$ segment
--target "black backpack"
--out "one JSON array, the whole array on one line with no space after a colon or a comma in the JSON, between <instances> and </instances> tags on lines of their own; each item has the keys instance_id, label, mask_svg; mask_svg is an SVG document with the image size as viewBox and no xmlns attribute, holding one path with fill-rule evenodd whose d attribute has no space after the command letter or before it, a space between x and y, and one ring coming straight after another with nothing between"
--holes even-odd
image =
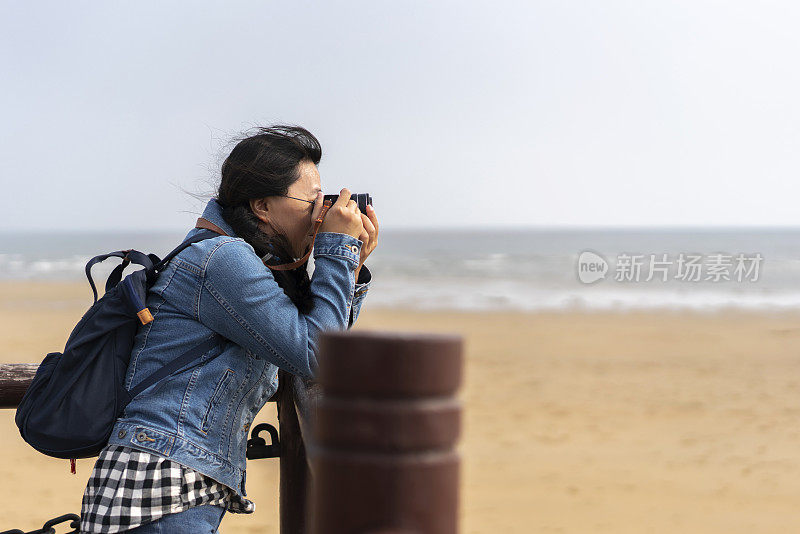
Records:
<instances>
[{"instance_id":1,"label":"black backpack","mask_svg":"<svg viewBox=\"0 0 800 534\"><path fill-rule=\"evenodd\" d=\"M135 250L123 250L95 257L87 263L85 271L94 295L94 302L72 331L63 352L49 352L40 365L16 412L15 421L24 440L38 451L56 458L71 459L74 473L74 459L97 456L107 443L114 423L131 400L142 391L203 355L215 346L227 342L221 335L214 334L146 378L129 391L123 386L135 336L139 327L152 321L153 317L145 305L148 290L171 259L190 244L220 235L212 231L203 230L195 236L186 240L161 260L154 254L147 255ZM110 257L122 257L122 263L114 269L107 279L104 295L99 300L91 272L93 265ZM122 278L123 270L132 263L145 267Z\"/></svg>"}]
</instances>

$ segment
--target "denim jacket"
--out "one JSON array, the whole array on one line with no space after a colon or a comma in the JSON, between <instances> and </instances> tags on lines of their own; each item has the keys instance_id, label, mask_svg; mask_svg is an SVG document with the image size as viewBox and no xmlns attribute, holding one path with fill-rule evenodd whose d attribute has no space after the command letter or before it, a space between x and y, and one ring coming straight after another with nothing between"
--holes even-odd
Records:
<instances>
[{"instance_id":1,"label":"denim jacket","mask_svg":"<svg viewBox=\"0 0 800 534\"><path fill-rule=\"evenodd\" d=\"M319 232L314 241L314 269L310 285L315 307L309 314L301 314L250 245L235 233L222 217L220 203L211 198L201 215L228 233L190 245L171 260L149 290L146 303L155 320L138 329L124 385L129 389L188 349L198 344L215 332L227 339L225 345L214 347L193 363L146 389L130 402L114 427L108 444L123 445L163 456L205 474L245 496L246 444L250 425L262 407L278 388L278 368L307 379L315 376L317 369L317 342L320 331L349 329L357 318L371 280L371 273L362 265L358 282L354 278L363 242L345 233ZM194 236L200 229L192 229L186 237Z\"/></svg>"}]
</instances>

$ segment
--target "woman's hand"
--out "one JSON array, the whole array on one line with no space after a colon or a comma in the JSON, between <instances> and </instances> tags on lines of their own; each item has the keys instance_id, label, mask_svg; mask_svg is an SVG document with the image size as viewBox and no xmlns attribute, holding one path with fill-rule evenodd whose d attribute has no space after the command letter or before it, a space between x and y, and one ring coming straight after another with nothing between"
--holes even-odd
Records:
<instances>
[{"instance_id":1,"label":"woman's hand","mask_svg":"<svg viewBox=\"0 0 800 534\"><path fill-rule=\"evenodd\" d=\"M356 202L351 199L351 193L347 188L343 188L340 193L335 203L329 208L321 225L318 232L331 232L347 234L357 239L364 233L363 216L360 212Z\"/></svg>"},{"instance_id":2,"label":"woman's hand","mask_svg":"<svg viewBox=\"0 0 800 534\"><path fill-rule=\"evenodd\" d=\"M376 247L379 228L377 217L374 209L371 205L367 205L367 214L361 214L364 231L359 235L358 239L362 242L360 262L355 272L355 280L358 281L360 269L366 259Z\"/></svg>"}]
</instances>

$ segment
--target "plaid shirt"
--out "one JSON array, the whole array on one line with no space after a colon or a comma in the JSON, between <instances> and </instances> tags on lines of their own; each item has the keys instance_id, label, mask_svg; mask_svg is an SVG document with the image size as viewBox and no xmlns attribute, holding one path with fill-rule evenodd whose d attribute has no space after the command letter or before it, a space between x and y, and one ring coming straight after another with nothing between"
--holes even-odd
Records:
<instances>
[{"instance_id":1,"label":"plaid shirt","mask_svg":"<svg viewBox=\"0 0 800 534\"><path fill-rule=\"evenodd\" d=\"M80 533L114 533L130 529L155 520L167 514L183 511L191 507L206 504L219 505L234 513L252 513L255 509L254 503L238 495L234 490L194 470L165 458L124 446L108 445L102 450L91 474L82 501Z\"/></svg>"}]
</instances>

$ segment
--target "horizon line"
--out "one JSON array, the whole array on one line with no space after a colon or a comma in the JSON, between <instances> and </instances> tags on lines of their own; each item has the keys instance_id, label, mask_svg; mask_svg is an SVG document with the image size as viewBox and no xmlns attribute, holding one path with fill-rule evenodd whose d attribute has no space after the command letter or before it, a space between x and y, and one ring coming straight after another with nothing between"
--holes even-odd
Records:
<instances>
[{"instance_id":1,"label":"horizon line","mask_svg":"<svg viewBox=\"0 0 800 534\"><path fill-rule=\"evenodd\" d=\"M672 224L604 225L556 224L542 225L494 225L472 226L409 226L381 228L381 232L422 232L438 231L445 232L479 232L512 231L597 231L666 230L680 231L705 230L800 230L800 223L791 225L763 224L741 224L735 225L713 224L702 225L696 224ZM188 232L191 228L105 228L101 229L91 228L66 228L61 227L52 229L40 228L12 229L4 228L0 229L0 235L4 236L22 234L96 234L109 235L117 233L157 233L161 234L184 233Z\"/></svg>"}]
</instances>

